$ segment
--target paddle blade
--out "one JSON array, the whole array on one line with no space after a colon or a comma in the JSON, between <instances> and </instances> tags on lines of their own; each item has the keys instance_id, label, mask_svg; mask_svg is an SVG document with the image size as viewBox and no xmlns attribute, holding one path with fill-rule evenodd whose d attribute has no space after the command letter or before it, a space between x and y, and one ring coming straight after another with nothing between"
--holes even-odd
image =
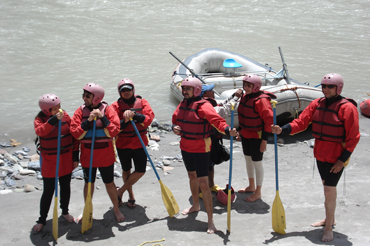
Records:
<instances>
[{"instance_id":1,"label":"paddle blade","mask_svg":"<svg viewBox=\"0 0 370 246\"><path fill-rule=\"evenodd\" d=\"M230 233L231 231L231 227L230 229L231 225L230 227L231 223L231 189L228 189L228 198L227 213L227 228L229 229L227 229Z\"/></svg>"},{"instance_id":2,"label":"paddle blade","mask_svg":"<svg viewBox=\"0 0 370 246\"><path fill-rule=\"evenodd\" d=\"M168 213L170 217L172 217L176 214L179 213L179 207L171 191L163 184L161 180L159 180L160 185L162 194L162 198Z\"/></svg>"},{"instance_id":3,"label":"paddle blade","mask_svg":"<svg viewBox=\"0 0 370 246\"><path fill-rule=\"evenodd\" d=\"M89 181L88 186L88 191L85 203L85 207L84 208L82 222L81 233L83 233L92 228L92 217L93 209L91 193L91 184Z\"/></svg>"},{"instance_id":4,"label":"paddle blade","mask_svg":"<svg viewBox=\"0 0 370 246\"><path fill-rule=\"evenodd\" d=\"M58 239L58 211L57 207L58 201L58 197L55 197L54 206L53 219L52 224L53 236L55 241L59 240Z\"/></svg>"},{"instance_id":5,"label":"paddle blade","mask_svg":"<svg viewBox=\"0 0 370 246\"><path fill-rule=\"evenodd\" d=\"M283 235L287 233L285 231L286 227L286 223L285 214L284 208L279 196L279 192L278 189L276 192L276 196L273 203L272 210L272 226L274 231L278 233Z\"/></svg>"}]
</instances>

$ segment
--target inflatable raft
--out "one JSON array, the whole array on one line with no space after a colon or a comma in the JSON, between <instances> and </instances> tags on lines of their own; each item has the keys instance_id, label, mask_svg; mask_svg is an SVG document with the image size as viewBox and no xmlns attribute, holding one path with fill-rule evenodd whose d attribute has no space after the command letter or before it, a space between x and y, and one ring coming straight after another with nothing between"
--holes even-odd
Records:
<instances>
[{"instance_id":1,"label":"inflatable raft","mask_svg":"<svg viewBox=\"0 0 370 246\"><path fill-rule=\"evenodd\" d=\"M181 61L171 53L179 62L174 70L170 86L171 93L179 102L183 99L181 87L182 80L190 76L198 77L204 84L215 84L214 89L216 101L222 101L231 97L236 90L242 87L242 80L245 75L251 73L259 75L263 83L261 89L267 91L274 93L277 97L277 119L278 123L285 123L295 118L315 99L323 96L320 89L301 83L287 75L287 69L284 61L283 69L277 72L267 65L263 65L249 58L239 54L224 50L215 48L209 48L198 52L186 58ZM235 123L238 123L237 112L235 115ZM231 119L226 119L229 123Z\"/></svg>"}]
</instances>

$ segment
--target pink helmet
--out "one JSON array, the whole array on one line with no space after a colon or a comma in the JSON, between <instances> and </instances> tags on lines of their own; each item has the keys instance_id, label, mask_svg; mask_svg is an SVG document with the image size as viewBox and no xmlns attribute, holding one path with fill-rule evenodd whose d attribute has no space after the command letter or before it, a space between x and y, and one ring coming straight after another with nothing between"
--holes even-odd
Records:
<instances>
[{"instance_id":1,"label":"pink helmet","mask_svg":"<svg viewBox=\"0 0 370 246\"><path fill-rule=\"evenodd\" d=\"M225 189L223 190L218 190L216 197L218 201L224 205L227 205L228 201L228 184L227 184ZM233 188L231 186L231 201L232 203L235 199L235 193Z\"/></svg>"},{"instance_id":2,"label":"pink helmet","mask_svg":"<svg viewBox=\"0 0 370 246\"><path fill-rule=\"evenodd\" d=\"M325 75L322 80L321 83L322 84L336 85L337 87L337 92L335 92L339 95L341 94L343 87L344 84L343 79L341 75L336 73L332 73Z\"/></svg>"},{"instance_id":3,"label":"pink helmet","mask_svg":"<svg viewBox=\"0 0 370 246\"><path fill-rule=\"evenodd\" d=\"M252 74L248 74L243 78L243 82L248 82L253 84L254 86L252 90L252 93L255 93L259 91L262 85L262 81L260 77L258 75Z\"/></svg>"},{"instance_id":4,"label":"pink helmet","mask_svg":"<svg viewBox=\"0 0 370 246\"><path fill-rule=\"evenodd\" d=\"M57 96L54 94L45 94L39 98L39 106L43 113L48 116L52 116L51 115L50 109L58 105L61 101L58 96Z\"/></svg>"},{"instance_id":5,"label":"pink helmet","mask_svg":"<svg viewBox=\"0 0 370 246\"><path fill-rule=\"evenodd\" d=\"M95 105L99 104L103 99L104 97L104 90L100 85L93 83L89 83L82 89L84 90L88 92L89 92L94 95L94 97L92 103Z\"/></svg>"},{"instance_id":6,"label":"pink helmet","mask_svg":"<svg viewBox=\"0 0 370 246\"><path fill-rule=\"evenodd\" d=\"M202 91L202 82L197 78L191 77L185 78L182 82L181 86L189 86L194 88L194 96L196 97L200 95Z\"/></svg>"},{"instance_id":7,"label":"pink helmet","mask_svg":"<svg viewBox=\"0 0 370 246\"><path fill-rule=\"evenodd\" d=\"M118 84L118 91L120 96L120 89L124 88L128 88L131 87L131 90L132 88L134 95L135 93L135 88L133 82L129 79L122 79Z\"/></svg>"}]
</instances>

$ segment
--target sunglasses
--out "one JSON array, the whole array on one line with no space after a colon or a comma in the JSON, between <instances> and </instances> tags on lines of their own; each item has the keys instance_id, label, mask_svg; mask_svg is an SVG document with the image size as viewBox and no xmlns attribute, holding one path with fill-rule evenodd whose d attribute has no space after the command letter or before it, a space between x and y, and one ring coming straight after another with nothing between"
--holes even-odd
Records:
<instances>
[{"instance_id":1,"label":"sunglasses","mask_svg":"<svg viewBox=\"0 0 370 246\"><path fill-rule=\"evenodd\" d=\"M127 92L132 91L132 89L126 88L123 89L119 91L123 92Z\"/></svg>"},{"instance_id":2,"label":"sunglasses","mask_svg":"<svg viewBox=\"0 0 370 246\"><path fill-rule=\"evenodd\" d=\"M182 90L185 91L189 91L193 88L191 87L182 87Z\"/></svg>"},{"instance_id":3,"label":"sunglasses","mask_svg":"<svg viewBox=\"0 0 370 246\"><path fill-rule=\"evenodd\" d=\"M91 94L83 93L82 96L83 99L84 97L88 99L89 99L94 95Z\"/></svg>"},{"instance_id":4,"label":"sunglasses","mask_svg":"<svg viewBox=\"0 0 370 246\"><path fill-rule=\"evenodd\" d=\"M332 89L336 86L335 85L331 85L321 84L321 86L323 89L327 88Z\"/></svg>"}]
</instances>

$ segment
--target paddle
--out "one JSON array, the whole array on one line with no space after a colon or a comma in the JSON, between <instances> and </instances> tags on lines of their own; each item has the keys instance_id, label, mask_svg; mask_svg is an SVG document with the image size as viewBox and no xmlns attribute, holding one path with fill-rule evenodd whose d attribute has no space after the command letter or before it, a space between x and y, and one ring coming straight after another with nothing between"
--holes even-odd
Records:
<instances>
[{"instance_id":1,"label":"paddle","mask_svg":"<svg viewBox=\"0 0 370 246\"><path fill-rule=\"evenodd\" d=\"M279 196L278 172L278 162L277 141L277 135L275 132L274 137L274 142L275 158L275 162L276 184L276 195L273 203L272 210L272 226L274 231L281 234L286 234L285 229L286 229L286 225L285 214L284 208ZM273 120L275 126L276 124L276 105L278 102L272 99L271 104L272 102L273 112Z\"/></svg>"},{"instance_id":2,"label":"paddle","mask_svg":"<svg viewBox=\"0 0 370 246\"><path fill-rule=\"evenodd\" d=\"M55 191L54 208L52 224L53 236L55 241L57 241L58 237L58 207L57 209L58 201L58 183L59 167L60 153L61 133L61 120L58 120L58 130L57 149L57 158L56 165L55 184ZM63 112L60 108L58 112L63 113Z\"/></svg>"},{"instance_id":3,"label":"paddle","mask_svg":"<svg viewBox=\"0 0 370 246\"><path fill-rule=\"evenodd\" d=\"M95 138L96 124L96 116L93 123L92 141L91 144L90 164L89 168L89 172L88 189L84 208L82 222L81 233L83 233L92 228L92 221L93 209L91 191L91 179L92 173L93 155Z\"/></svg>"},{"instance_id":4,"label":"paddle","mask_svg":"<svg viewBox=\"0 0 370 246\"><path fill-rule=\"evenodd\" d=\"M230 136L230 159L229 174L228 193L228 202L227 209L228 213L227 218L227 223L228 231L231 232L230 223L231 225L231 188L232 170L232 162L233 154L232 156L233 150L233 138L234 137ZM231 122L230 126L232 130L233 129L234 121L234 103L231 103Z\"/></svg>"},{"instance_id":5,"label":"paddle","mask_svg":"<svg viewBox=\"0 0 370 246\"><path fill-rule=\"evenodd\" d=\"M135 124L132 119L131 117L130 120L140 141L154 171L160 184L162 194L162 198L165 206L170 217L172 217L176 214L179 213L179 207L171 191L162 183L150 156L146 148L138 130Z\"/></svg>"},{"instance_id":6,"label":"paddle","mask_svg":"<svg viewBox=\"0 0 370 246\"><path fill-rule=\"evenodd\" d=\"M280 54L283 64L283 69L285 70L286 76L287 77L285 77L287 81L286 80L287 84L291 84L290 79L288 72L286 63L285 63L281 48L279 47L278 47Z\"/></svg>"}]
</instances>

